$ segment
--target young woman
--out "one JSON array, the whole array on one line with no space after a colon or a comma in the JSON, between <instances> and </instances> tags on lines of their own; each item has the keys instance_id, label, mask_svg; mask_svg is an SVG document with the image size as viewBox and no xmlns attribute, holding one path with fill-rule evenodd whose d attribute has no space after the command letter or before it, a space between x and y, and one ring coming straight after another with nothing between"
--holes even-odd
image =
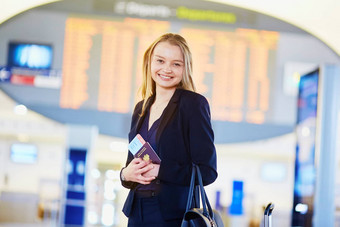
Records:
<instances>
[{"instance_id":1,"label":"young woman","mask_svg":"<svg viewBox=\"0 0 340 227\"><path fill-rule=\"evenodd\" d=\"M155 164L135 157L129 152L126 165L121 172L122 185L130 190L123 208L124 214L129 218L128 223L129 227L138 226L166 226L173 227L180 226L185 211L192 168L192 163L198 165L201 171L204 185L211 184L217 178L216 165L216 153L214 145L214 137L211 125L210 110L207 100L201 95L196 93L192 78L192 60L191 53L185 39L177 34L167 33L155 40L145 52L143 62L143 83L141 89L143 100L136 104L132 117L132 121L129 136L129 142L139 133L145 140L149 142L161 159L161 164Z\"/></svg>"}]
</instances>

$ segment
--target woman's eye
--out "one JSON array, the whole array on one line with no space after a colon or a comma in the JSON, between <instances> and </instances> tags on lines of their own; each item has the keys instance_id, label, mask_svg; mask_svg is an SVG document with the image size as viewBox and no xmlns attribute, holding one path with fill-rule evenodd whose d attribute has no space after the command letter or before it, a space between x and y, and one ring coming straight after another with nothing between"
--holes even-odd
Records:
<instances>
[{"instance_id":1,"label":"woman's eye","mask_svg":"<svg viewBox=\"0 0 340 227\"><path fill-rule=\"evenodd\" d=\"M161 59L157 59L157 62L162 63L163 63L163 60Z\"/></svg>"},{"instance_id":2,"label":"woman's eye","mask_svg":"<svg viewBox=\"0 0 340 227\"><path fill-rule=\"evenodd\" d=\"M176 63L174 64L176 67L180 67L182 65L180 63Z\"/></svg>"}]
</instances>

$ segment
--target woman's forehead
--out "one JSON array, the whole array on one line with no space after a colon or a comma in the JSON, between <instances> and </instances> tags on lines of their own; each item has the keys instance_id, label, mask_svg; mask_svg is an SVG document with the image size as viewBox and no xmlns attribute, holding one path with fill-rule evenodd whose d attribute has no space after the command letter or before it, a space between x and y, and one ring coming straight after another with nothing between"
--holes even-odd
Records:
<instances>
[{"instance_id":1,"label":"woman's forehead","mask_svg":"<svg viewBox=\"0 0 340 227\"><path fill-rule=\"evenodd\" d=\"M183 54L181 49L178 45L172 44L168 42L164 41L166 42L161 42L156 45L153 52L153 56L155 56L167 58L176 58L174 59L179 60L183 61Z\"/></svg>"}]
</instances>

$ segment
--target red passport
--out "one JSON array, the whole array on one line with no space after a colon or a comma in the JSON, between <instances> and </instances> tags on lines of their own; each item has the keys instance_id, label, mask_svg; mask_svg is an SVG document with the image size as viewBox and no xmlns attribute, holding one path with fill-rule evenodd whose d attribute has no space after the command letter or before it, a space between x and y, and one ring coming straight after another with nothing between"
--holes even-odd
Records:
<instances>
[{"instance_id":1,"label":"red passport","mask_svg":"<svg viewBox=\"0 0 340 227\"><path fill-rule=\"evenodd\" d=\"M134 157L143 159L143 160L147 161L151 160L153 164L160 164L161 162L161 160L157 154L154 150L149 143L150 142L145 142L142 146L134 156Z\"/></svg>"}]
</instances>

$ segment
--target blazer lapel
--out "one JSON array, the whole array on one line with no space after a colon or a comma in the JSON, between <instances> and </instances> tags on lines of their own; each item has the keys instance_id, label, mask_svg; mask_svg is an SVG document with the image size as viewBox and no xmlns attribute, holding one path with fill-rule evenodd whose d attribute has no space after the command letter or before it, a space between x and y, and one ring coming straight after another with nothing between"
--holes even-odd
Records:
<instances>
[{"instance_id":1,"label":"blazer lapel","mask_svg":"<svg viewBox=\"0 0 340 227\"><path fill-rule=\"evenodd\" d=\"M145 118L146 114L144 113L145 114L141 117L139 117L135 128L135 136L137 133L140 129ZM149 111L150 107L154 101L155 95L152 95L147 101L145 108L145 111Z\"/></svg>"},{"instance_id":2,"label":"blazer lapel","mask_svg":"<svg viewBox=\"0 0 340 227\"><path fill-rule=\"evenodd\" d=\"M176 89L175 93L174 94L170 100L168 105L164 111L164 114L162 118L159 126L157 131L156 138L157 143L159 143L160 139L159 141L161 135L170 119L171 119L177 108L178 103L180 95L182 91L182 89Z\"/></svg>"}]
</instances>

